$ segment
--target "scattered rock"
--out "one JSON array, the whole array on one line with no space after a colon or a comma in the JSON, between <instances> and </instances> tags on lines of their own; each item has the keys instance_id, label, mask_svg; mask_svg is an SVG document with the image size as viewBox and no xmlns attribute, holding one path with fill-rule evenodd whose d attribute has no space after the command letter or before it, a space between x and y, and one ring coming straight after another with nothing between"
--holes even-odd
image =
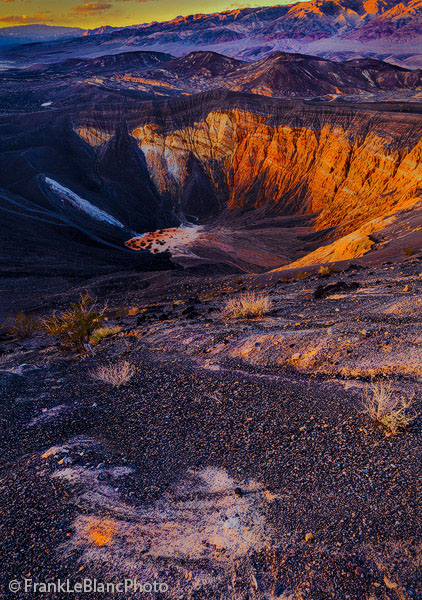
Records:
<instances>
[{"instance_id":1,"label":"scattered rock","mask_svg":"<svg viewBox=\"0 0 422 600\"><path fill-rule=\"evenodd\" d=\"M322 285L318 286L313 295L314 299L323 299L342 291L353 291L359 288L360 284L355 282L349 284L343 281L340 281L335 283L324 286Z\"/></svg>"},{"instance_id":2,"label":"scattered rock","mask_svg":"<svg viewBox=\"0 0 422 600\"><path fill-rule=\"evenodd\" d=\"M172 316L172 314L170 313L161 313L158 318L159 321L164 321L169 320Z\"/></svg>"},{"instance_id":3,"label":"scattered rock","mask_svg":"<svg viewBox=\"0 0 422 600\"><path fill-rule=\"evenodd\" d=\"M387 575L385 575L384 578L384 582L387 588L390 589L396 589L399 587L397 583L394 582L387 577Z\"/></svg>"}]
</instances>

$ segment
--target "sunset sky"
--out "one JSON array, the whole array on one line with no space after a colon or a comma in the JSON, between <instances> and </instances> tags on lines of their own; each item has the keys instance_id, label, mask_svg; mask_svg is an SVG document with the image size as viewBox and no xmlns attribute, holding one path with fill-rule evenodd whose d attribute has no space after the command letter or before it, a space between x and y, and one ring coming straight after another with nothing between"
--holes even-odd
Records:
<instances>
[{"instance_id":1,"label":"sunset sky","mask_svg":"<svg viewBox=\"0 0 422 600\"><path fill-rule=\"evenodd\" d=\"M123 26L157 20L161 21L170 19L176 16L197 13L206 13L243 7L270 6L291 3L293 0L264 0L260 2L235 2L228 0L85 0L0 0L0 27L25 24L40 23L55 25L77 26L84 28L92 28L102 25Z\"/></svg>"}]
</instances>

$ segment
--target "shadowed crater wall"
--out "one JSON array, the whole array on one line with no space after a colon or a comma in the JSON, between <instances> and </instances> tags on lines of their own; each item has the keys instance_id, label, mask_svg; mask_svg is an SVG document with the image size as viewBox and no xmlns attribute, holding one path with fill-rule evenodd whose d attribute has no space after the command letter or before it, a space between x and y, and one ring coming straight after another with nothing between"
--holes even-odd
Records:
<instances>
[{"instance_id":1,"label":"shadowed crater wall","mask_svg":"<svg viewBox=\"0 0 422 600\"><path fill-rule=\"evenodd\" d=\"M141 269L169 268L168 255L132 251L124 245L127 240L142 233L189 222L247 230L251 226L276 227L267 238L272 251L290 247L280 266L358 229L366 223L412 205L421 196L422 132L420 107L408 105L404 114L394 105L319 104L315 102L279 100L220 90L161 102L114 95L100 96L95 104L82 93L78 107L0 118L0 202L3 260L11 270L60 267L82 263L84 267L134 265ZM318 231L320 235L303 237L303 230L294 245L277 227L279 218L290 219L289 228L295 227L295 218L305 219L307 234Z\"/></svg>"}]
</instances>

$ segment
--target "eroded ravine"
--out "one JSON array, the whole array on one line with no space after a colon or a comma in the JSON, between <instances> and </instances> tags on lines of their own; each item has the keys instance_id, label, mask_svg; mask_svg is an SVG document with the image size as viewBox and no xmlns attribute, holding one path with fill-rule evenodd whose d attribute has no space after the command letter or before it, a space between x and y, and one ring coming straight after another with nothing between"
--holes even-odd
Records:
<instances>
[{"instance_id":1,"label":"eroded ravine","mask_svg":"<svg viewBox=\"0 0 422 600\"><path fill-rule=\"evenodd\" d=\"M188 162L192 154L212 183L215 195L231 209L256 207L273 203L280 211L299 212L320 212L316 222L317 229L344 224L343 231L353 229L372 218L384 215L389 211L402 207L418 197L422 175L422 137L412 128L417 123L393 116L393 125L383 131L380 126L364 133L355 125L349 128L325 122L319 130L306 126L270 126L266 117L241 110L211 111L205 119L183 128L167 131L155 123L133 128L131 132L146 157L149 171L159 191L179 198L183 196L185 183L189 175ZM79 128L78 133L91 145L106 137L105 132Z\"/></svg>"}]
</instances>

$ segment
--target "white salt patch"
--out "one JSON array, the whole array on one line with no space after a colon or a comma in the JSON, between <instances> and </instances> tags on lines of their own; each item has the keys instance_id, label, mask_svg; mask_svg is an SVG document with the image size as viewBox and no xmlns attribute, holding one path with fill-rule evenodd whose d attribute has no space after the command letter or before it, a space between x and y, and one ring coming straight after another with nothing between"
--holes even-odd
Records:
<instances>
[{"instance_id":1,"label":"white salt patch","mask_svg":"<svg viewBox=\"0 0 422 600\"><path fill-rule=\"evenodd\" d=\"M47 177L46 176L45 181L50 190L54 192L59 198L64 206L68 204L77 209L87 214L96 220L104 222L121 228L125 228L123 224L107 212L93 205L87 200L82 198L72 191L54 180Z\"/></svg>"}]
</instances>

